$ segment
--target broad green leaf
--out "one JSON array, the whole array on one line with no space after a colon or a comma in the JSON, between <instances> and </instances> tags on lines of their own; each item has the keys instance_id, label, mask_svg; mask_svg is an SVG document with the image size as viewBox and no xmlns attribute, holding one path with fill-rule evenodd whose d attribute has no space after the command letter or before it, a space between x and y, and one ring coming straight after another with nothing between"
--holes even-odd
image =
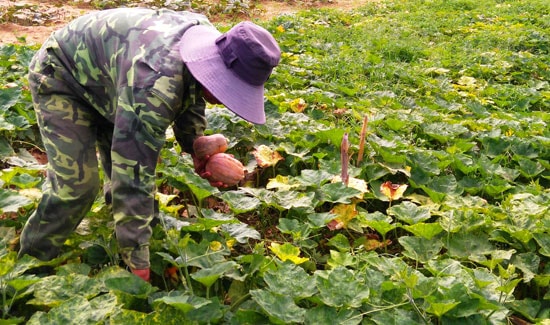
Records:
<instances>
[{"instance_id":1,"label":"broad green leaf","mask_svg":"<svg viewBox=\"0 0 550 325\"><path fill-rule=\"evenodd\" d=\"M347 267L349 266L353 266L357 264L357 258L350 253L349 251L345 252L341 251L330 250L330 257L326 262L331 268L335 268L339 266Z\"/></svg>"},{"instance_id":2,"label":"broad green leaf","mask_svg":"<svg viewBox=\"0 0 550 325\"><path fill-rule=\"evenodd\" d=\"M291 297L275 293L267 290L258 289L256 290L251 290L250 293L254 301L271 317L275 318L280 323L303 323L306 310L297 306Z\"/></svg>"},{"instance_id":3,"label":"broad green leaf","mask_svg":"<svg viewBox=\"0 0 550 325\"><path fill-rule=\"evenodd\" d=\"M221 198L228 203L231 209L235 214L239 214L258 209L261 203L257 198L249 196L242 192L238 191L226 191L221 194Z\"/></svg>"},{"instance_id":4,"label":"broad green leaf","mask_svg":"<svg viewBox=\"0 0 550 325\"><path fill-rule=\"evenodd\" d=\"M349 241L347 237L340 233L339 233L334 236L328 241L328 245L333 247L342 252L348 252L351 248L350 242Z\"/></svg>"},{"instance_id":5,"label":"broad green leaf","mask_svg":"<svg viewBox=\"0 0 550 325\"><path fill-rule=\"evenodd\" d=\"M430 123L423 126L423 129L426 134L432 137L441 143L445 144L449 142L449 140L456 138L462 134L467 132L468 130L467 128L459 124L452 124L446 123L440 122L442 123Z\"/></svg>"},{"instance_id":6,"label":"broad green leaf","mask_svg":"<svg viewBox=\"0 0 550 325\"><path fill-rule=\"evenodd\" d=\"M290 234L294 240L302 240L307 238L311 232L311 226L307 223L301 222L296 219L282 218L279 220L279 224L277 228L284 234Z\"/></svg>"},{"instance_id":7,"label":"broad green leaf","mask_svg":"<svg viewBox=\"0 0 550 325\"><path fill-rule=\"evenodd\" d=\"M310 259L299 257L300 253L300 248L296 247L289 243L280 244L273 242L269 247L272 252L283 262L287 260L291 261L295 264L300 264L305 262Z\"/></svg>"},{"instance_id":8,"label":"broad green leaf","mask_svg":"<svg viewBox=\"0 0 550 325\"><path fill-rule=\"evenodd\" d=\"M219 323L223 317L229 307L222 304L218 297L213 297L215 298L210 299L210 303L192 310L187 313L187 318L192 322L197 322L200 324Z\"/></svg>"},{"instance_id":9,"label":"broad green leaf","mask_svg":"<svg viewBox=\"0 0 550 325\"><path fill-rule=\"evenodd\" d=\"M519 170L523 177L532 178L536 176L545 171L545 169L540 162L531 160L529 159L521 158L518 160Z\"/></svg>"},{"instance_id":10,"label":"broad green leaf","mask_svg":"<svg viewBox=\"0 0 550 325\"><path fill-rule=\"evenodd\" d=\"M295 178L301 185L306 186L311 186L315 188L318 188L324 184L330 181L333 175L323 170L315 170L305 169L300 172L300 175Z\"/></svg>"},{"instance_id":11,"label":"broad green leaf","mask_svg":"<svg viewBox=\"0 0 550 325\"><path fill-rule=\"evenodd\" d=\"M218 189L210 185L207 180L204 179L197 175L191 167L187 166L182 166L182 164L177 164L174 166L168 166L160 167L158 171L162 172L168 183L170 185L182 190L189 189L197 198L199 202L212 195L219 193Z\"/></svg>"},{"instance_id":12,"label":"broad green leaf","mask_svg":"<svg viewBox=\"0 0 550 325\"><path fill-rule=\"evenodd\" d=\"M547 257L550 257L550 236L546 233L533 233L533 236L535 240L538 244L540 246L539 253Z\"/></svg>"},{"instance_id":13,"label":"broad green leaf","mask_svg":"<svg viewBox=\"0 0 550 325\"><path fill-rule=\"evenodd\" d=\"M319 297L326 305L334 307L349 307L356 308L360 307L365 300L369 297L370 292L369 287L357 279L357 275L352 272L354 271L342 267L338 267L322 275L319 271L315 273L316 286L319 291Z\"/></svg>"},{"instance_id":14,"label":"broad green leaf","mask_svg":"<svg viewBox=\"0 0 550 325\"><path fill-rule=\"evenodd\" d=\"M404 229L410 232L416 236L424 238L429 240L436 236L443 231L442 226L438 223L425 223L421 222L411 225L406 225L402 227Z\"/></svg>"},{"instance_id":15,"label":"broad green leaf","mask_svg":"<svg viewBox=\"0 0 550 325\"><path fill-rule=\"evenodd\" d=\"M399 325L403 324L412 325L418 325L425 324L418 316L414 311L400 308L388 311L384 310L373 314L372 319L373 322L378 325Z\"/></svg>"},{"instance_id":16,"label":"broad green leaf","mask_svg":"<svg viewBox=\"0 0 550 325\"><path fill-rule=\"evenodd\" d=\"M39 312L32 315L27 324L32 325L65 324L87 324L88 322L87 314L91 312L90 304L86 298L79 296L75 296L59 302L58 306L53 308L47 313L43 312Z\"/></svg>"},{"instance_id":17,"label":"broad green leaf","mask_svg":"<svg viewBox=\"0 0 550 325\"><path fill-rule=\"evenodd\" d=\"M512 258L512 262L516 267L522 271L523 277L524 282L528 283L530 281L536 276L539 270L540 261L540 257L534 252L527 252L525 253L515 254Z\"/></svg>"},{"instance_id":18,"label":"broad green leaf","mask_svg":"<svg viewBox=\"0 0 550 325\"><path fill-rule=\"evenodd\" d=\"M363 317L358 310L350 309L339 309L323 305L321 305L307 310L305 316L304 324L313 325L332 325L336 324L343 325L353 325L358 324L362 321Z\"/></svg>"},{"instance_id":19,"label":"broad green leaf","mask_svg":"<svg viewBox=\"0 0 550 325\"><path fill-rule=\"evenodd\" d=\"M513 310L525 317L531 322L535 322L537 318L537 314L539 313L541 306L541 301L529 298L525 298L527 299L513 301L508 304L511 308Z\"/></svg>"},{"instance_id":20,"label":"broad green leaf","mask_svg":"<svg viewBox=\"0 0 550 325\"><path fill-rule=\"evenodd\" d=\"M198 271L191 274L191 277L195 280L199 282L208 288L212 286L215 282L227 272L234 269L236 267L236 263L232 261L227 261L220 263L216 264L210 268L204 268Z\"/></svg>"},{"instance_id":21,"label":"broad green leaf","mask_svg":"<svg viewBox=\"0 0 550 325\"><path fill-rule=\"evenodd\" d=\"M109 278L104 281L106 287L111 290L123 292L138 297L144 297L157 290L147 282L144 281L140 278L131 274L127 274L127 276L121 277L115 277Z\"/></svg>"},{"instance_id":22,"label":"broad green leaf","mask_svg":"<svg viewBox=\"0 0 550 325\"><path fill-rule=\"evenodd\" d=\"M41 279L32 275L33 276L21 276L14 279L6 282L6 283L16 291L20 291L30 286L31 285L36 283L40 281Z\"/></svg>"},{"instance_id":23,"label":"broad green leaf","mask_svg":"<svg viewBox=\"0 0 550 325\"><path fill-rule=\"evenodd\" d=\"M490 243L487 235L479 232L458 232L460 233L451 234L450 239L446 242L449 255L455 257L460 257L465 258L470 256L490 254L494 249L494 248Z\"/></svg>"},{"instance_id":24,"label":"broad green leaf","mask_svg":"<svg viewBox=\"0 0 550 325\"><path fill-rule=\"evenodd\" d=\"M362 194L360 191L351 187L347 187L342 183L331 183L323 185L320 189L322 196L323 201L327 202L336 203L343 203L345 204L350 203L350 200L358 195Z\"/></svg>"},{"instance_id":25,"label":"broad green leaf","mask_svg":"<svg viewBox=\"0 0 550 325\"><path fill-rule=\"evenodd\" d=\"M200 297L196 296L182 295L177 296L164 296L160 298L154 300L154 303L163 303L169 305L178 309L186 313L192 310L209 304L210 300Z\"/></svg>"},{"instance_id":26,"label":"broad green leaf","mask_svg":"<svg viewBox=\"0 0 550 325\"><path fill-rule=\"evenodd\" d=\"M256 230L250 226L244 223L232 223L230 224L222 224L221 229L229 235L240 243L247 243L250 239L254 239L261 240L261 234Z\"/></svg>"},{"instance_id":27,"label":"broad green leaf","mask_svg":"<svg viewBox=\"0 0 550 325\"><path fill-rule=\"evenodd\" d=\"M103 283L94 278L78 274L72 274L65 276L51 276L44 278L39 282L34 285L34 298L27 303L38 306L53 307L62 305L67 300L73 298L92 298L105 290ZM125 286L130 289L131 282L126 281Z\"/></svg>"},{"instance_id":28,"label":"broad green leaf","mask_svg":"<svg viewBox=\"0 0 550 325\"><path fill-rule=\"evenodd\" d=\"M409 201L405 201L397 205L390 207L387 211L389 215L394 216L398 219L405 222L409 224L413 224L421 222L426 220L431 217L430 211L427 207L419 206Z\"/></svg>"},{"instance_id":29,"label":"broad green leaf","mask_svg":"<svg viewBox=\"0 0 550 325\"><path fill-rule=\"evenodd\" d=\"M26 197L21 195L16 192L11 190L7 190L0 188L0 212L4 213L11 212L18 212L19 209L27 206L33 203L31 200Z\"/></svg>"},{"instance_id":30,"label":"broad green leaf","mask_svg":"<svg viewBox=\"0 0 550 325\"><path fill-rule=\"evenodd\" d=\"M408 155L408 165L412 168L411 172L414 173L417 169L423 173L429 176L439 175L441 171L438 165L438 161L431 153L420 151L416 151L418 152L413 152Z\"/></svg>"},{"instance_id":31,"label":"broad green leaf","mask_svg":"<svg viewBox=\"0 0 550 325\"><path fill-rule=\"evenodd\" d=\"M426 263L437 256L440 252L443 246L440 240L432 240L419 237L403 236L398 238L399 243L406 249L402 253L402 254L414 260L418 261L422 263Z\"/></svg>"},{"instance_id":32,"label":"broad green leaf","mask_svg":"<svg viewBox=\"0 0 550 325\"><path fill-rule=\"evenodd\" d=\"M300 299L313 296L316 292L315 282L312 280L312 276L308 275L303 268L293 263L284 262L278 264L277 268L269 270L264 274L264 280L267 284L270 291L285 296L291 297L295 299Z\"/></svg>"},{"instance_id":33,"label":"broad green leaf","mask_svg":"<svg viewBox=\"0 0 550 325\"><path fill-rule=\"evenodd\" d=\"M274 193L274 197L277 203L273 206L279 210L288 210L294 208L301 208L313 212L316 205L315 192L281 191Z\"/></svg>"},{"instance_id":34,"label":"broad green leaf","mask_svg":"<svg viewBox=\"0 0 550 325\"><path fill-rule=\"evenodd\" d=\"M452 300L443 301L439 301L437 302L433 301L429 303L429 307L426 310L439 318L460 304L460 302L455 301L451 299Z\"/></svg>"}]
</instances>

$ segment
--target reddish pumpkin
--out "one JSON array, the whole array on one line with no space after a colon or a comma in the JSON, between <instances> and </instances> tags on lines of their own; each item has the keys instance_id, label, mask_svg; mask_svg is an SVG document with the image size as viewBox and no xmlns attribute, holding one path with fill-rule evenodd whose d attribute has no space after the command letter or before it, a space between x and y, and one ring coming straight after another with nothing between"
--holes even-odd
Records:
<instances>
[{"instance_id":1,"label":"reddish pumpkin","mask_svg":"<svg viewBox=\"0 0 550 325\"><path fill-rule=\"evenodd\" d=\"M208 180L215 183L220 182L229 186L237 185L240 181L244 179L245 173L244 174L245 169L241 162L228 154L222 153L216 153L209 158L206 164L205 169L206 172L210 173Z\"/></svg>"},{"instance_id":2,"label":"reddish pumpkin","mask_svg":"<svg viewBox=\"0 0 550 325\"><path fill-rule=\"evenodd\" d=\"M221 134L214 134L206 136L201 136L194 140L193 147L194 153L197 158L202 159L208 156L211 156L218 153L222 153L226 151L228 147L228 142L226 138Z\"/></svg>"}]
</instances>

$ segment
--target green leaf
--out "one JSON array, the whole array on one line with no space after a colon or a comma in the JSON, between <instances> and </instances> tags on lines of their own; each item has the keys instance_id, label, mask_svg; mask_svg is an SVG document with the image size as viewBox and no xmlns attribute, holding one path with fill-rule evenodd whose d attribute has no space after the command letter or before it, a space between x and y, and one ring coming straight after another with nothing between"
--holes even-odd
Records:
<instances>
[{"instance_id":1,"label":"green leaf","mask_svg":"<svg viewBox=\"0 0 550 325\"><path fill-rule=\"evenodd\" d=\"M341 182L333 183L322 185L319 192L321 192L323 201L334 203L341 203L345 204L350 203L352 198L356 197L359 194L361 194L361 191L347 186Z\"/></svg>"},{"instance_id":2,"label":"green leaf","mask_svg":"<svg viewBox=\"0 0 550 325\"><path fill-rule=\"evenodd\" d=\"M168 295L154 300L154 303L163 303L171 306L186 313L194 309L210 304L210 300L201 297L185 295L172 296L168 296Z\"/></svg>"},{"instance_id":3,"label":"green leaf","mask_svg":"<svg viewBox=\"0 0 550 325\"><path fill-rule=\"evenodd\" d=\"M350 309L339 309L329 306L322 305L309 309L306 312L304 324L311 325L332 325L336 324L343 325L353 325L358 324L362 321L363 317L358 310Z\"/></svg>"},{"instance_id":4,"label":"green leaf","mask_svg":"<svg viewBox=\"0 0 550 325\"><path fill-rule=\"evenodd\" d=\"M447 248L450 256L457 257L467 257L472 256L489 254L495 249L490 243L486 234L478 232L462 232L460 233L452 234L448 243Z\"/></svg>"},{"instance_id":5,"label":"green leaf","mask_svg":"<svg viewBox=\"0 0 550 325\"><path fill-rule=\"evenodd\" d=\"M349 307L356 308L360 307L365 300L369 297L370 292L369 287L357 279L357 274L354 274L352 270L347 269L343 267L338 267L326 273L316 272L316 284L319 291L319 297L324 304L334 307Z\"/></svg>"},{"instance_id":6,"label":"green leaf","mask_svg":"<svg viewBox=\"0 0 550 325\"><path fill-rule=\"evenodd\" d=\"M195 280L199 282L208 288L212 286L217 280L227 272L236 268L236 263L232 261L227 261L225 262L216 264L210 268L205 268L191 274L191 277Z\"/></svg>"},{"instance_id":7,"label":"green leaf","mask_svg":"<svg viewBox=\"0 0 550 325\"><path fill-rule=\"evenodd\" d=\"M261 240L261 234L250 226L244 223L238 223L236 224L225 224L221 226L221 229L240 243L247 243L250 239L254 239Z\"/></svg>"},{"instance_id":8,"label":"green leaf","mask_svg":"<svg viewBox=\"0 0 550 325\"><path fill-rule=\"evenodd\" d=\"M151 284L132 274L127 274L127 276L121 277L113 277L105 280L104 282L106 287L111 290L123 292L138 297L147 297L148 295L156 290Z\"/></svg>"},{"instance_id":9,"label":"green leaf","mask_svg":"<svg viewBox=\"0 0 550 325\"><path fill-rule=\"evenodd\" d=\"M529 298L521 300L515 300L507 304L513 310L525 317L531 322L535 322L538 314L541 308L541 301Z\"/></svg>"},{"instance_id":10,"label":"green leaf","mask_svg":"<svg viewBox=\"0 0 550 325\"><path fill-rule=\"evenodd\" d=\"M328 241L328 245L334 247L340 251L345 252L350 250L351 246L349 241L347 237L340 233L339 233L334 236Z\"/></svg>"},{"instance_id":11,"label":"green leaf","mask_svg":"<svg viewBox=\"0 0 550 325\"><path fill-rule=\"evenodd\" d=\"M437 256L441 250L443 246L440 240L432 240L424 238L407 236L403 236L398 238L399 243L406 249L402 253L402 254L414 260L418 261L422 263L426 263Z\"/></svg>"},{"instance_id":12,"label":"green leaf","mask_svg":"<svg viewBox=\"0 0 550 325\"><path fill-rule=\"evenodd\" d=\"M421 222L426 220L431 217L430 210L425 207L419 206L409 201L405 201L397 205L392 206L387 210L388 214L396 217L396 218L409 224L413 224Z\"/></svg>"},{"instance_id":13,"label":"green leaf","mask_svg":"<svg viewBox=\"0 0 550 325\"><path fill-rule=\"evenodd\" d=\"M277 268L269 270L264 274L264 280L272 292L285 296L291 297L295 299L300 299L313 296L317 291L314 280L312 282L312 276L308 275L303 268L295 264L287 262L279 263L278 264Z\"/></svg>"},{"instance_id":14,"label":"green leaf","mask_svg":"<svg viewBox=\"0 0 550 325\"><path fill-rule=\"evenodd\" d=\"M267 290L258 289L256 290L251 290L250 293L253 299L269 316L274 318L280 323L303 323L305 316L306 310L297 306L291 297L275 293Z\"/></svg>"},{"instance_id":15,"label":"green leaf","mask_svg":"<svg viewBox=\"0 0 550 325\"><path fill-rule=\"evenodd\" d=\"M73 298L90 298L94 297L105 290L102 282L94 278L89 278L88 276L77 274L72 274L64 276L50 276L42 279L42 281L38 282L34 285L34 298L29 300L28 304L39 306L51 307L60 306L67 300ZM132 283L125 283L127 288Z\"/></svg>"},{"instance_id":16,"label":"green leaf","mask_svg":"<svg viewBox=\"0 0 550 325\"><path fill-rule=\"evenodd\" d=\"M436 236L443 231L443 227L438 223L425 223L421 222L416 224L403 226L402 228L410 232L416 236L424 238L429 240Z\"/></svg>"},{"instance_id":17,"label":"green leaf","mask_svg":"<svg viewBox=\"0 0 550 325\"><path fill-rule=\"evenodd\" d=\"M305 169L300 172L300 175L295 178L301 185L309 187L318 188L324 184L332 179L333 175L323 170L315 170Z\"/></svg>"},{"instance_id":18,"label":"green leaf","mask_svg":"<svg viewBox=\"0 0 550 325\"><path fill-rule=\"evenodd\" d=\"M550 257L550 236L546 233L533 233L533 237L540 247L539 252L541 254L547 257Z\"/></svg>"},{"instance_id":19,"label":"green leaf","mask_svg":"<svg viewBox=\"0 0 550 325\"><path fill-rule=\"evenodd\" d=\"M228 203L232 211L236 214L240 214L258 209L261 203L257 198L248 196L244 192L238 191L226 191L221 194L221 198Z\"/></svg>"},{"instance_id":20,"label":"green leaf","mask_svg":"<svg viewBox=\"0 0 550 325\"><path fill-rule=\"evenodd\" d=\"M27 206L33 203L31 200L26 197L21 195L16 192L11 190L7 190L0 188L0 213L14 212L18 212L19 209Z\"/></svg>"},{"instance_id":21,"label":"green leaf","mask_svg":"<svg viewBox=\"0 0 550 325\"><path fill-rule=\"evenodd\" d=\"M34 276L21 276L17 278L6 282L11 287L16 291L20 291L40 281L41 279Z\"/></svg>"}]
</instances>

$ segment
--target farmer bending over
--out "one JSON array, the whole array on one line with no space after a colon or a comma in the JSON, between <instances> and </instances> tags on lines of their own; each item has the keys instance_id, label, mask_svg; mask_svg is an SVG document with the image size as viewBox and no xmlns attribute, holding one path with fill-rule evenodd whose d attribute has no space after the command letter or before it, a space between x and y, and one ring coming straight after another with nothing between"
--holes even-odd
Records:
<instances>
[{"instance_id":1,"label":"farmer bending over","mask_svg":"<svg viewBox=\"0 0 550 325\"><path fill-rule=\"evenodd\" d=\"M279 61L280 50L274 38L264 29L250 22L241 22L224 34L216 30L204 16L187 12L126 8L101 11L80 17L52 35L36 54L30 65L29 81L38 122L49 161L47 179L38 208L27 222L22 232L19 256L28 254L43 260L50 260L58 255L63 244L88 212L100 189L96 146L99 152L101 163L110 184L110 192L116 235L122 259L135 274L149 281L149 255L150 223L154 215L155 166L165 139L165 131L172 124L177 141L185 151L193 155L193 142L206 128L205 103L222 104L241 117L253 123L265 123L264 102L264 84ZM204 162L193 156L196 173L203 173Z\"/></svg>"}]
</instances>

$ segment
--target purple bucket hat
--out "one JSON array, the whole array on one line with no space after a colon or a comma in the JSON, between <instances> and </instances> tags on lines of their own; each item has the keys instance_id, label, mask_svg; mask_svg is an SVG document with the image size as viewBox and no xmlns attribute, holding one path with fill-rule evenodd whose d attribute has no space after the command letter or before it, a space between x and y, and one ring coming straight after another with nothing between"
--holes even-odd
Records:
<instances>
[{"instance_id":1,"label":"purple bucket hat","mask_svg":"<svg viewBox=\"0 0 550 325\"><path fill-rule=\"evenodd\" d=\"M200 25L194 26L185 32L180 43L180 55L191 73L212 95L233 112L248 121L258 124L265 124L264 99L264 84L269 77L273 69L279 62L281 53L278 44L270 33L263 28L251 22L245 21L236 25L226 33L222 34L212 27Z\"/></svg>"}]
</instances>

